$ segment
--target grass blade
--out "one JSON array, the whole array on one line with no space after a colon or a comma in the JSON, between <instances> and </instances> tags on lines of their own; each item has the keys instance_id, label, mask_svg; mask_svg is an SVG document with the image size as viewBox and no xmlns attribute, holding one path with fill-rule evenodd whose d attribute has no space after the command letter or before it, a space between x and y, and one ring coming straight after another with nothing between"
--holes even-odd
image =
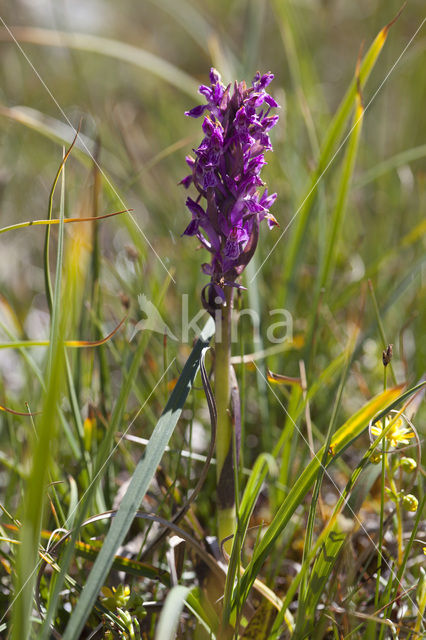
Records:
<instances>
[{"instance_id":1,"label":"grass blade","mask_svg":"<svg viewBox=\"0 0 426 640\"><path fill-rule=\"evenodd\" d=\"M20 42L26 42L39 45L75 49L99 54L129 63L153 74L180 90L193 97L197 95L198 83L190 76L174 65L150 52L135 46L116 40L85 33L75 33L39 28L15 27L11 29L15 38ZM0 36L4 41L12 38L7 31L3 29Z\"/></svg>"},{"instance_id":2,"label":"grass blade","mask_svg":"<svg viewBox=\"0 0 426 640\"><path fill-rule=\"evenodd\" d=\"M317 454L296 481L290 493L281 506L256 549L252 559L243 576L234 596L234 607L236 601L244 602L255 579L278 537L283 531L297 507L303 500L316 478L324 451L324 447ZM330 453L327 458L326 467L349 446L357 438L363 433L373 418L375 422L385 415L395 406L417 391L422 385L418 385L401 395L401 386L390 389L376 396L350 418L335 434L332 440Z\"/></svg>"},{"instance_id":3,"label":"grass blade","mask_svg":"<svg viewBox=\"0 0 426 640\"><path fill-rule=\"evenodd\" d=\"M62 264L63 260L65 192L64 163L61 163L62 177L60 209L60 217L55 284L53 292L50 337L50 345L46 360L46 375L47 383L44 397L42 415L38 423L30 474L26 490L20 535L21 543L17 556L16 598L13 608L13 624L12 639L17 640L25 640L29 635L35 578L48 477L48 472L52 457L52 450L50 444L54 439L58 410L58 401L62 386L64 370L64 348L63 339L65 332L65 314L60 313L66 306L61 294L62 284Z\"/></svg>"},{"instance_id":4,"label":"grass blade","mask_svg":"<svg viewBox=\"0 0 426 640\"><path fill-rule=\"evenodd\" d=\"M182 611L187 597L190 591L189 588L181 585L177 585L171 589L167 596L160 616L155 636L155 640L174 640L180 617Z\"/></svg>"},{"instance_id":5,"label":"grass blade","mask_svg":"<svg viewBox=\"0 0 426 640\"><path fill-rule=\"evenodd\" d=\"M234 581L237 574L239 560L250 519L252 514L264 481L267 475L268 471L276 471L276 464L274 459L270 454L262 453L257 459L254 465L245 489L241 502L239 512L237 529L234 537L230 559L227 572L225 588L223 611L223 619L225 626L229 621L231 612L232 594L234 586Z\"/></svg>"},{"instance_id":6,"label":"grass blade","mask_svg":"<svg viewBox=\"0 0 426 640\"><path fill-rule=\"evenodd\" d=\"M147 445L144 455L137 465L126 493L121 502L120 507L112 523L102 548L89 576L79 600L74 610L64 634L64 640L72 640L79 635L90 612L113 562L117 548L122 542L129 529L142 498L146 492L171 436L176 425L210 339L214 332L214 321L210 318L206 324L189 358Z\"/></svg>"},{"instance_id":7,"label":"grass blade","mask_svg":"<svg viewBox=\"0 0 426 640\"><path fill-rule=\"evenodd\" d=\"M297 213L297 221L287 249L287 259L286 266L287 282L283 292L282 306L285 306L288 285L290 284L294 274L296 263L300 255L300 249L302 241L312 208L315 201L319 182L324 172L333 160L333 152L338 146L342 138L347 121L356 101L357 91L364 87L386 41L390 24L382 29L376 37L359 66L359 71L354 77L327 131L321 147L317 166L311 177L300 207Z\"/></svg>"}]
</instances>

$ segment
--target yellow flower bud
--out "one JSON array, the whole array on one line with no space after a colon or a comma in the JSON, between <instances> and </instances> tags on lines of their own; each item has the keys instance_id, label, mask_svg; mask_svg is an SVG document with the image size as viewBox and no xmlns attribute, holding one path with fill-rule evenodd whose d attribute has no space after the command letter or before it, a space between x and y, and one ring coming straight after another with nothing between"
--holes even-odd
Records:
<instances>
[{"instance_id":1,"label":"yellow flower bud","mask_svg":"<svg viewBox=\"0 0 426 640\"><path fill-rule=\"evenodd\" d=\"M402 457L400 461L400 465L403 470L409 473L413 472L417 467L417 463L413 458L407 457Z\"/></svg>"},{"instance_id":2,"label":"yellow flower bud","mask_svg":"<svg viewBox=\"0 0 426 640\"><path fill-rule=\"evenodd\" d=\"M370 462L373 464L378 464L381 462L382 458L382 454L378 452L374 451L370 457Z\"/></svg>"},{"instance_id":3,"label":"yellow flower bud","mask_svg":"<svg viewBox=\"0 0 426 640\"><path fill-rule=\"evenodd\" d=\"M418 506L418 500L415 496L411 494L406 494L402 499L402 504L405 509L409 511L414 512L417 510Z\"/></svg>"}]
</instances>

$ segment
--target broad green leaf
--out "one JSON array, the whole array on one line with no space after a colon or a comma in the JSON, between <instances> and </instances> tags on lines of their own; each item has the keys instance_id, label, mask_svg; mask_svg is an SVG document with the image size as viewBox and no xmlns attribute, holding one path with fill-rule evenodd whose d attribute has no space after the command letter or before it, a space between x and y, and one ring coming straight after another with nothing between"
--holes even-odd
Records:
<instances>
[{"instance_id":1,"label":"broad green leaf","mask_svg":"<svg viewBox=\"0 0 426 640\"><path fill-rule=\"evenodd\" d=\"M193 613L200 623L209 634L211 638L216 637L216 631L219 625L219 620L216 611L210 602L203 593L200 587L194 587L187 596L185 603L186 607Z\"/></svg>"},{"instance_id":2,"label":"broad green leaf","mask_svg":"<svg viewBox=\"0 0 426 640\"><path fill-rule=\"evenodd\" d=\"M273 605L268 600L264 600L258 608L246 627L241 637L250 640L268 640L272 626L277 612Z\"/></svg>"},{"instance_id":3,"label":"broad green leaf","mask_svg":"<svg viewBox=\"0 0 426 640\"><path fill-rule=\"evenodd\" d=\"M118 511L112 522L102 548L89 576L63 636L64 640L72 640L79 635L102 587L114 560L116 550L122 543L131 525L139 505L149 486L182 411L185 402L200 366L200 362L204 355L214 331L214 319L209 318L187 361L175 387L153 432L143 455L136 468Z\"/></svg>"}]
</instances>

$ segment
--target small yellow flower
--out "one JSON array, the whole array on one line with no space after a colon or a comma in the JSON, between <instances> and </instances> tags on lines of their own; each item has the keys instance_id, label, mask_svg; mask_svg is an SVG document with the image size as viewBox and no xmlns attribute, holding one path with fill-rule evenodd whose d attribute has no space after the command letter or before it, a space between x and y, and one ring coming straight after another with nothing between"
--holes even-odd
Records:
<instances>
[{"instance_id":1,"label":"small yellow flower","mask_svg":"<svg viewBox=\"0 0 426 640\"><path fill-rule=\"evenodd\" d=\"M399 445L405 445L410 443L410 439L414 438L414 434L410 427L405 426L403 419L400 417L395 420L387 433L385 437L391 447L395 448ZM381 422L371 426L371 433L377 437L381 436L383 429ZM392 419L385 418L385 430Z\"/></svg>"},{"instance_id":2,"label":"small yellow flower","mask_svg":"<svg viewBox=\"0 0 426 640\"><path fill-rule=\"evenodd\" d=\"M130 587L126 585L119 584L116 589L113 585L112 589L106 586L102 587L101 591L102 595L102 604L111 610L113 610L119 607L124 607L126 606L131 594Z\"/></svg>"}]
</instances>

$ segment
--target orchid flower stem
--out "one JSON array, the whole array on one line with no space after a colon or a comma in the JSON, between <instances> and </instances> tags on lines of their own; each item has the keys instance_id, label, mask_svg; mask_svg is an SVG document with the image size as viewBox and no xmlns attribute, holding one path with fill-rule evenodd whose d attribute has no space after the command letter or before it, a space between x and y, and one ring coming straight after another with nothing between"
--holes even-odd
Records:
<instances>
[{"instance_id":1,"label":"orchid flower stem","mask_svg":"<svg viewBox=\"0 0 426 640\"><path fill-rule=\"evenodd\" d=\"M233 291L231 287L227 287L225 291L226 300L217 316L215 351L215 391L217 411L216 458L218 505L218 533L219 543L225 538L235 533L236 525L234 479L232 447L233 443L232 430L232 423L230 411L231 320ZM232 539L225 543L224 548L229 553L232 546Z\"/></svg>"}]
</instances>

